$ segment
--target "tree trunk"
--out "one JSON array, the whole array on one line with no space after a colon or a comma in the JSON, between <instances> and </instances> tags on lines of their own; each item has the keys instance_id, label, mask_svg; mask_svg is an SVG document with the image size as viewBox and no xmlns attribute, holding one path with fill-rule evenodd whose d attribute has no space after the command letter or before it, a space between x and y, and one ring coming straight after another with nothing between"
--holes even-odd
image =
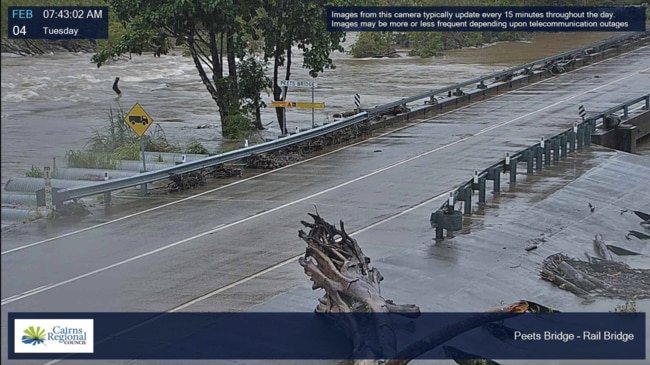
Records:
<instances>
[{"instance_id":1,"label":"tree trunk","mask_svg":"<svg viewBox=\"0 0 650 365\"><path fill-rule=\"evenodd\" d=\"M265 129L262 123L261 117L261 113L260 100L255 100L254 105L255 111L254 109L255 116L254 125L255 123L255 128L258 130L263 130Z\"/></svg>"}]
</instances>

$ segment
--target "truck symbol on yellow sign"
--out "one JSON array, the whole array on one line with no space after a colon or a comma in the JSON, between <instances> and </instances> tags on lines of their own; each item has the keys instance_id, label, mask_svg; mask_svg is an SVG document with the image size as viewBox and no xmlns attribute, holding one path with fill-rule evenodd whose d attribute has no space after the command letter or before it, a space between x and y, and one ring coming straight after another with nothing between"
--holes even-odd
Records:
<instances>
[{"instance_id":1,"label":"truck symbol on yellow sign","mask_svg":"<svg viewBox=\"0 0 650 365\"><path fill-rule=\"evenodd\" d=\"M131 109L125 117L125 121L138 136L142 137L153 122L153 118L145 111L139 103L136 103Z\"/></svg>"}]
</instances>

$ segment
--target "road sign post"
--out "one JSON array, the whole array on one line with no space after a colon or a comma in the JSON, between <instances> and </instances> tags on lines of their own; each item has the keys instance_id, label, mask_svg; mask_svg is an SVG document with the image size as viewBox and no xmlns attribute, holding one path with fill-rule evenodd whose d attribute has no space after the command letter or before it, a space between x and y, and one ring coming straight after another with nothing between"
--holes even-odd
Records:
<instances>
[{"instance_id":1,"label":"road sign post","mask_svg":"<svg viewBox=\"0 0 650 365\"><path fill-rule=\"evenodd\" d=\"M272 103L274 107L284 107L283 112L285 116L285 124L286 122L286 107L295 107L312 108L312 128L316 127L315 126L315 119L314 108L320 108L325 107L323 103L314 103L314 89L318 86L317 82L312 80L308 81L282 80L278 80L278 86L283 87L283 101L286 100L286 95L288 87L307 87L311 88L311 106L307 106L309 103L294 102L293 105L281 105L276 102ZM301 106L298 106L294 104L301 104ZM318 106L323 104L323 106Z\"/></svg>"},{"instance_id":2,"label":"road sign post","mask_svg":"<svg viewBox=\"0 0 650 365\"><path fill-rule=\"evenodd\" d=\"M153 122L153 118L145 111L139 103L136 103L127 114L124 120L127 124L140 138L140 143L143 166L143 172L146 172L146 166L144 146L144 135Z\"/></svg>"},{"instance_id":3,"label":"road sign post","mask_svg":"<svg viewBox=\"0 0 650 365\"><path fill-rule=\"evenodd\" d=\"M311 103L314 104L314 85L312 85L311 90ZM312 130L315 126L315 124L314 109L312 106Z\"/></svg>"}]
</instances>

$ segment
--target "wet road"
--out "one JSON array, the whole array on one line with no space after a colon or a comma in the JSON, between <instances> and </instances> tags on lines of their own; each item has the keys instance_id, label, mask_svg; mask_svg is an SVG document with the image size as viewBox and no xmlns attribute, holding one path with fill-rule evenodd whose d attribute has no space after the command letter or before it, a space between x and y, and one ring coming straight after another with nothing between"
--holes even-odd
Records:
<instances>
[{"instance_id":1,"label":"wet road","mask_svg":"<svg viewBox=\"0 0 650 365\"><path fill-rule=\"evenodd\" d=\"M535 143L542 135L553 135L569 127L577 118L577 106L583 104L588 111L598 112L647 92L650 84L650 47L644 48L427 120L411 125L291 166L206 192L191 199L171 202L129 216L55 238L46 228L9 231L2 235L2 322L6 332L6 313L10 311L91 311L242 310L306 281L294 258L305 250L297 235L301 220L317 206L320 214L332 222L343 218L349 231L371 232L398 215L403 216L418 208L437 208L440 203L434 201L471 176L472 171L492 164L509 152L515 152ZM396 252L395 242L430 242L434 232L421 229L411 230L396 228L363 243L377 252ZM252 278L276 269L281 278L253 284ZM410 226L428 226L428 215L410 215ZM91 222L99 223L104 218L95 216ZM231 295L219 297L228 289Z\"/></svg>"}]
</instances>

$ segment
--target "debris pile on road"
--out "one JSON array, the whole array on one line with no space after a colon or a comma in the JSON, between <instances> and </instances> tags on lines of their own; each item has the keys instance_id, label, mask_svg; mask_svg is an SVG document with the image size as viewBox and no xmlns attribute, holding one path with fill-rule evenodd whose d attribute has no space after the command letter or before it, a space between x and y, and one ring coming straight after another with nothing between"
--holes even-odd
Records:
<instances>
[{"instance_id":1,"label":"debris pile on road","mask_svg":"<svg viewBox=\"0 0 650 365\"><path fill-rule=\"evenodd\" d=\"M55 218L74 216L82 217L91 214L90 210L87 207L83 202L76 199L74 200L63 205L63 206L52 211L52 217Z\"/></svg>"},{"instance_id":2,"label":"debris pile on road","mask_svg":"<svg viewBox=\"0 0 650 365\"><path fill-rule=\"evenodd\" d=\"M650 270L632 268L625 263L591 257L589 262L571 258L558 252L546 258L543 262L543 267L540 274L541 278L550 282L587 300L591 300L593 296L623 299L641 299L650 298Z\"/></svg>"},{"instance_id":3,"label":"debris pile on road","mask_svg":"<svg viewBox=\"0 0 650 365\"><path fill-rule=\"evenodd\" d=\"M281 149L266 153L259 154L255 154L247 158L245 167L253 169L276 169L302 160L312 153L320 151L326 147L345 143L351 141L369 134L370 130L368 123L361 123L317 137L311 139L297 144L291 145Z\"/></svg>"},{"instance_id":4,"label":"debris pile on road","mask_svg":"<svg viewBox=\"0 0 650 365\"><path fill-rule=\"evenodd\" d=\"M280 168L303 159L302 155L295 153L283 153L280 151L268 152L270 153L256 154L252 155L246 159L246 168L257 169L265 169L270 170Z\"/></svg>"},{"instance_id":5,"label":"debris pile on road","mask_svg":"<svg viewBox=\"0 0 650 365\"><path fill-rule=\"evenodd\" d=\"M208 169L208 174L214 178L220 178L241 177L242 175L242 169L234 166L221 164L214 167Z\"/></svg>"},{"instance_id":6,"label":"debris pile on road","mask_svg":"<svg viewBox=\"0 0 650 365\"><path fill-rule=\"evenodd\" d=\"M171 183L168 184L167 188L169 192L174 192L191 189L196 187L205 185L206 179L204 170L200 171L195 171L182 174L170 174Z\"/></svg>"}]
</instances>

